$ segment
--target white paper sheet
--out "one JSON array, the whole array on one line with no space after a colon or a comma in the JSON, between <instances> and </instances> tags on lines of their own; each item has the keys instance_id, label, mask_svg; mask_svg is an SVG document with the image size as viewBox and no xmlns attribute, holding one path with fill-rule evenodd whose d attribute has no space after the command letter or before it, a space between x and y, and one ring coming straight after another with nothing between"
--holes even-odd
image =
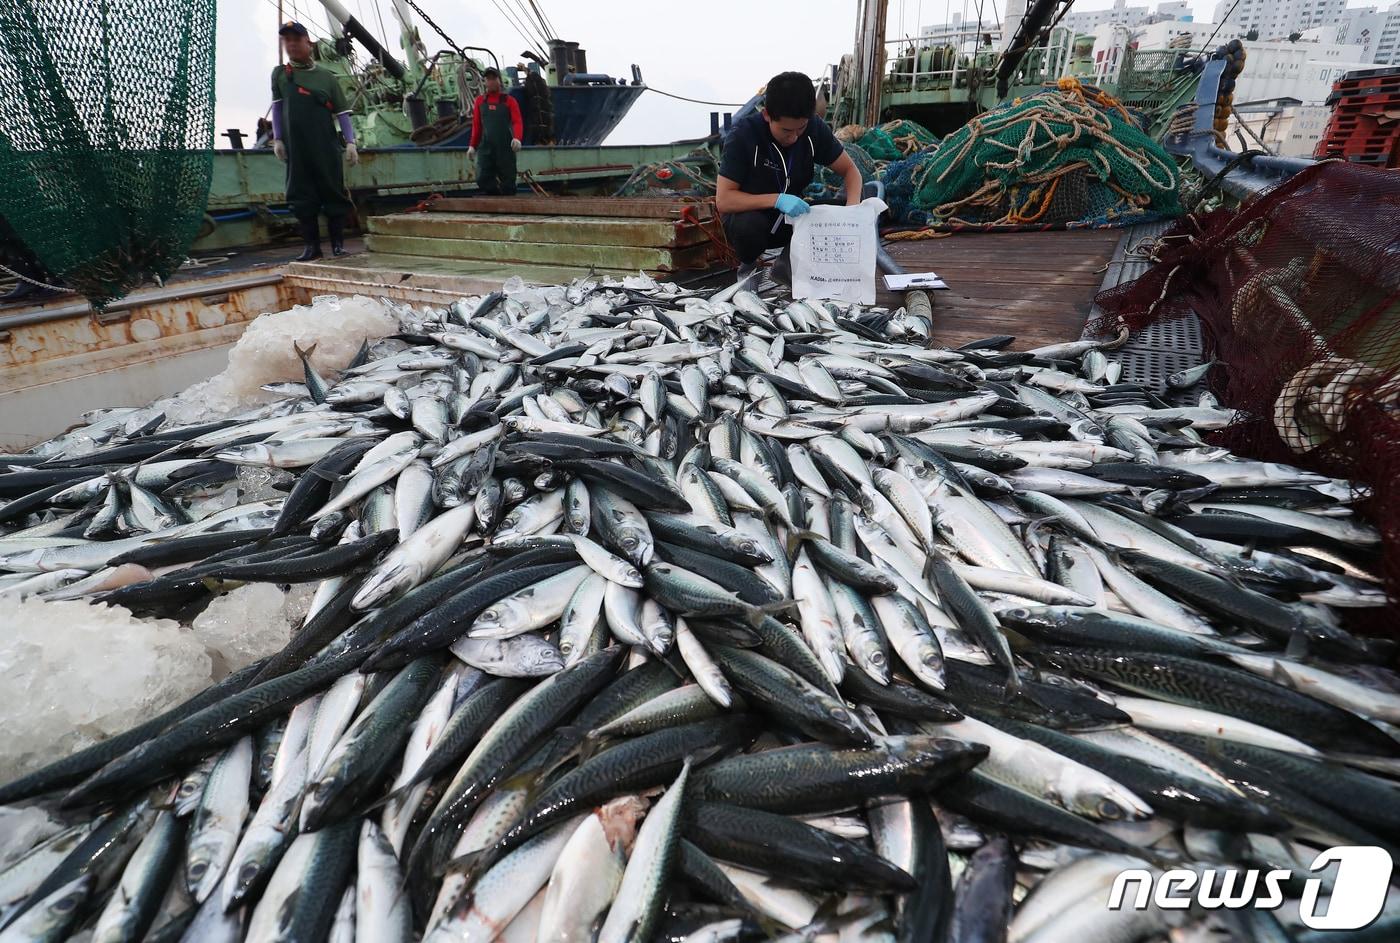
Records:
<instances>
[{"instance_id":1,"label":"white paper sheet","mask_svg":"<svg viewBox=\"0 0 1400 943\"><path fill-rule=\"evenodd\" d=\"M886 274L884 280L887 289L893 291L901 291L911 289L948 289L947 284L933 272L926 272L922 273Z\"/></svg>"},{"instance_id":2,"label":"white paper sheet","mask_svg":"<svg viewBox=\"0 0 1400 943\"><path fill-rule=\"evenodd\" d=\"M869 198L854 206L817 205L793 222L793 235L791 244L792 294L795 299L814 298L873 304L876 296L876 255L879 243L875 220L887 205L875 198Z\"/></svg>"}]
</instances>

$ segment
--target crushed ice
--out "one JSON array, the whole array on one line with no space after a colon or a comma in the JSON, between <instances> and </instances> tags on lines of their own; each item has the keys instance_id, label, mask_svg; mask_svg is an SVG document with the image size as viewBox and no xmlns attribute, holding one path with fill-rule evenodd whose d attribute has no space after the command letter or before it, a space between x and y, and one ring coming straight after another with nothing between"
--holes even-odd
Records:
<instances>
[{"instance_id":1,"label":"crushed ice","mask_svg":"<svg viewBox=\"0 0 1400 943\"><path fill-rule=\"evenodd\" d=\"M216 680L284 647L291 636L292 624L286 608L287 593L271 583L249 583L214 598L203 612L196 616L192 624L193 634L207 648L212 660L212 676Z\"/></svg>"},{"instance_id":2,"label":"crushed ice","mask_svg":"<svg viewBox=\"0 0 1400 943\"><path fill-rule=\"evenodd\" d=\"M37 807L0 806L0 871L6 868L30 849L62 829L62 822L52 817L44 809Z\"/></svg>"},{"instance_id":3,"label":"crushed ice","mask_svg":"<svg viewBox=\"0 0 1400 943\"><path fill-rule=\"evenodd\" d=\"M365 297L316 296L310 305L298 305L284 311L262 314L251 323L229 353L228 367L222 372L154 405L165 412L171 424L187 424L214 420L276 400L275 396L260 389L265 383L302 380L303 366L293 347L293 342L304 350L316 347L310 358L312 365L324 374L332 374L348 364L365 340L375 341L399 329L395 318L381 302Z\"/></svg>"},{"instance_id":4,"label":"crushed ice","mask_svg":"<svg viewBox=\"0 0 1400 943\"><path fill-rule=\"evenodd\" d=\"M80 601L45 601L32 597L22 600L0 596L0 624L7 628L0 636L0 728L7 732L0 740L0 780L8 780L142 722L209 686L211 658L195 634L171 619L139 619L124 608Z\"/></svg>"},{"instance_id":5,"label":"crushed ice","mask_svg":"<svg viewBox=\"0 0 1400 943\"><path fill-rule=\"evenodd\" d=\"M248 584L216 597L188 628L168 619L140 619L123 608L80 600L55 601L0 595L0 725L7 733L0 745L0 781L6 781L133 726L181 702L223 676L283 647L310 607L316 584L285 589L269 584ZM310 358L314 368L329 376L344 368L366 340L379 347L400 342L383 340L399 328L395 314L381 302L363 297L317 296L312 303L257 317L230 351L226 370L175 395L155 402L149 409L165 413L170 426L210 421L254 409L277 399L260 388L270 382L303 380L303 367L292 345L315 349ZM286 480L287 474L244 466L227 488L196 501L195 520L234 504L285 496L273 486ZM0 860L11 840L16 842L45 828L43 813L0 819ZM86 436L69 436L47 443L48 450L71 457L95 450L102 444ZM527 290L521 303L544 304L546 299ZM111 410L115 418L136 410Z\"/></svg>"}]
</instances>

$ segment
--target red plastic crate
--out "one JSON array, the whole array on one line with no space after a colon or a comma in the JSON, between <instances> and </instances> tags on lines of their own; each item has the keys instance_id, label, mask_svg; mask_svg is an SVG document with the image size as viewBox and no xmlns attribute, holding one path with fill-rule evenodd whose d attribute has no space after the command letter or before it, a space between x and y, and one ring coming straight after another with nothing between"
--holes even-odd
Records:
<instances>
[{"instance_id":1,"label":"red plastic crate","mask_svg":"<svg viewBox=\"0 0 1400 943\"><path fill-rule=\"evenodd\" d=\"M1365 95L1346 96L1339 101L1338 108L1355 111L1371 107L1385 107L1400 102L1400 87L1396 89L1370 93Z\"/></svg>"},{"instance_id":2,"label":"red plastic crate","mask_svg":"<svg viewBox=\"0 0 1400 943\"><path fill-rule=\"evenodd\" d=\"M1353 96L1338 98L1329 98L1328 103L1333 105L1335 111L1342 113L1349 113L1362 112L1374 109L1384 109L1394 107L1400 103L1400 89L1392 91L1362 96Z\"/></svg>"},{"instance_id":3,"label":"red plastic crate","mask_svg":"<svg viewBox=\"0 0 1400 943\"><path fill-rule=\"evenodd\" d=\"M1396 149L1393 142L1386 142L1381 144L1364 146L1352 145L1347 145L1342 148L1342 155L1345 157L1369 155L1387 155Z\"/></svg>"},{"instance_id":4,"label":"red plastic crate","mask_svg":"<svg viewBox=\"0 0 1400 943\"><path fill-rule=\"evenodd\" d=\"M1342 78L1336 83L1335 87L1343 89L1360 88L1373 88L1387 85L1400 84L1400 76L1389 74L1355 78Z\"/></svg>"},{"instance_id":5,"label":"red plastic crate","mask_svg":"<svg viewBox=\"0 0 1400 943\"><path fill-rule=\"evenodd\" d=\"M1329 126L1324 132L1323 139L1331 143L1341 143L1375 141L1388 141L1400 136L1400 127L1394 127L1388 128L1375 126L1350 128Z\"/></svg>"},{"instance_id":6,"label":"red plastic crate","mask_svg":"<svg viewBox=\"0 0 1400 943\"><path fill-rule=\"evenodd\" d=\"M1351 163L1365 164L1382 168L1392 168L1397 167L1397 162L1394 160L1392 155L1358 155L1346 157L1346 160Z\"/></svg>"}]
</instances>

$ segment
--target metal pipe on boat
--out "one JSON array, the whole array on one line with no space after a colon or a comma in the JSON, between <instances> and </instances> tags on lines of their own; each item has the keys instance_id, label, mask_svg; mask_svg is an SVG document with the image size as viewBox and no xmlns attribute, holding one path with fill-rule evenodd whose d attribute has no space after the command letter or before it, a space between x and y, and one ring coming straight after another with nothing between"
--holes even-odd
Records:
<instances>
[{"instance_id":1,"label":"metal pipe on boat","mask_svg":"<svg viewBox=\"0 0 1400 943\"><path fill-rule=\"evenodd\" d=\"M560 84L567 85L616 85L619 81L606 74L596 74L570 73L564 77Z\"/></svg>"},{"instance_id":2,"label":"metal pipe on boat","mask_svg":"<svg viewBox=\"0 0 1400 943\"><path fill-rule=\"evenodd\" d=\"M405 76L404 67L384 48L370 31L351 15L339 0L319 0L323 7L333 16L344 24L345 32L360 43L369 53L379 61L384 68L394 79L402 81Z\"/></svg>"},{"instance_id":3,"label":"metal pipe on boat","mask_svg":"<svg viewBox=\"0 0 1400 943\"><path fill-rule=\"evenodd\" d=\"M556 84L565 84L565 80L569 73L569 67L567 45L563 40L551 39L549 43L549 49L550 63L555 73Z\"/></svg>"},{"instance_id":4,"label":"metal pipe on boat","mask_svg":"<svg viewBox=\"0 0 1400 943\"><path fill-rule=\"evenodd\" d=\"M1008 93L1011 79L1040 32L1049 22L1059 5L1059 0L1034 0L1021 20L1003 52L996 74L998 97L1004 97Z\"/></svg>"},{"instance_id":5,"label":"metal pipe on boat","mask_svg":"<svg viewBox=\"0 0 1400 943\"><path fill-rule=\"evenodd\" d=\"M410 11L404 0L392 0L393 11L400 24L400 45L404 49L409 72L420 76L424 71L423 49L418 36L418 32Z\"/></svg>"},{"instance_id":6,"label":"metal pipe on boat","mask_svg":"<svg viewBox=\"0 0 1400 943\"><path fill-rule=\"evenodd\" d=\"M211 295L223 295L231 292L278 284L285 278L280 270L272 273L257 275L209 284L178 284L131 296L112 302L105 310L106 314L129 310L149 304L156 304ZM0 331L92 314L92 307L83 299L52 308L45 308L9 315L0 315Z\"/></svg>"}]
</instances>

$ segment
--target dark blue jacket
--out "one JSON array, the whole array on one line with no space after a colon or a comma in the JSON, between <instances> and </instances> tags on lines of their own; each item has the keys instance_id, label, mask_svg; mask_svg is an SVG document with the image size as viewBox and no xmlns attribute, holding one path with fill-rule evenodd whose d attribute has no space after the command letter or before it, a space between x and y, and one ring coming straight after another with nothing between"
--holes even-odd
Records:
<instances>
[{"instance_id":1,"label":"dark blue jacket","mask_svg":"<svg viewBox=\"0 0 1400 943\"><path fill-rule=\"evenodd\" d=\"M838 160L844 152L840 143L822 119L813 115L802 136L786 150L773 139L762 113L754 113L735 123L725 141L718 174L735 182L741 191L749 194L790 193L800 196L811 182L817 165L828 166Z\"/></svg>"}]
</instances>

